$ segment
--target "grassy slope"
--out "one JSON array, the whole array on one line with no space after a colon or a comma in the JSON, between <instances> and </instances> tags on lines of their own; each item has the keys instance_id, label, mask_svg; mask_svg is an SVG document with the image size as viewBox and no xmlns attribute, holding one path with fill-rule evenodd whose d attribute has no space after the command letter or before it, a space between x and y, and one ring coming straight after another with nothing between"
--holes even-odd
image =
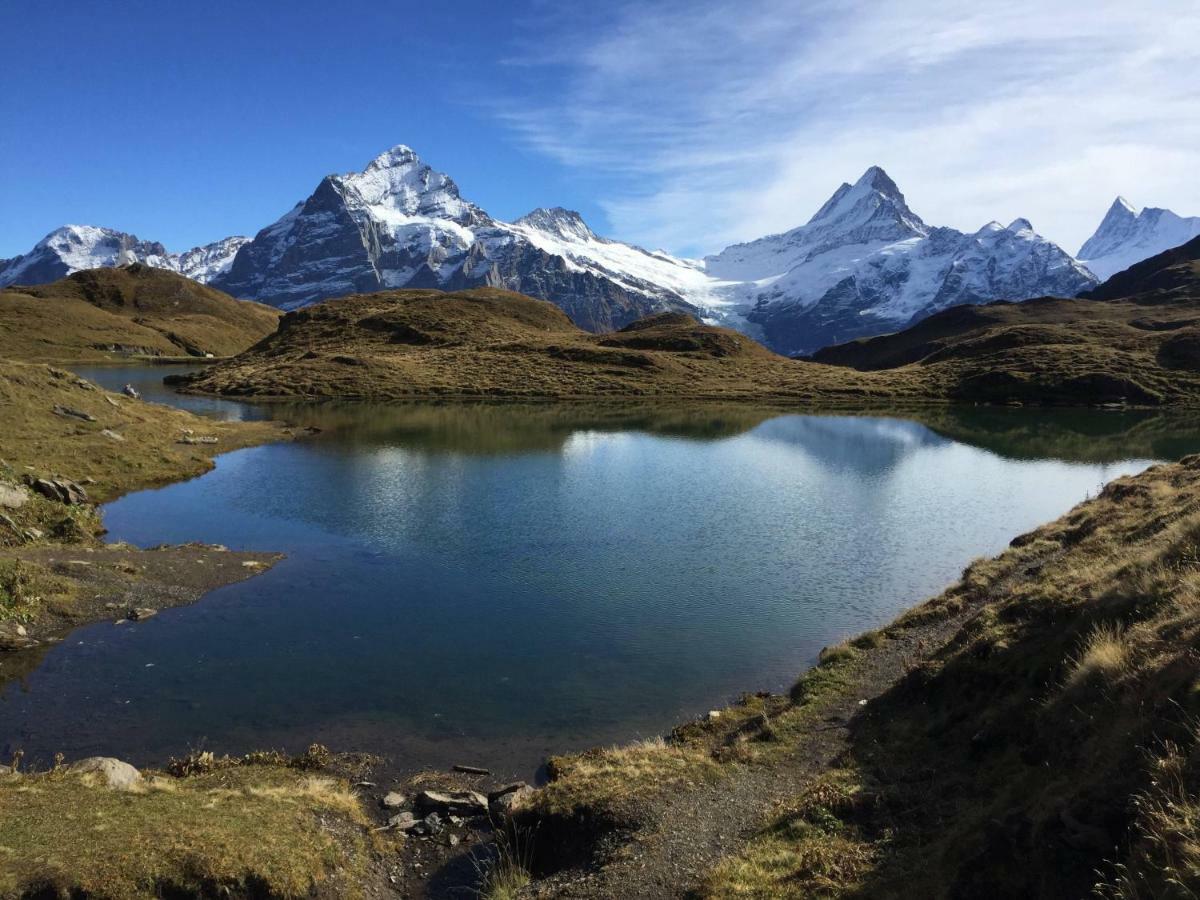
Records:
<instances>
[{"instance_id":1,"label":"grassy slope","mask_svg":"<svg viewBox=\"0 0 1200 900\"><path fill-rule=\"evenodd\" d=\"M205 355L228 356L240 352L276 329L279 312L261 304L240 301L179 275L139 264L121 268L82 271L49 285L10 288L0 291L0 358L46 361L104 360L134 354L173 357ZM128 348L124 353L104 349L114 345Z\"/></svg>"},{"instance_id":2,"label":"grassy slope","mask_svg":"<svg viewBox=\"0 0 1200 900\"><path fill-rule=\"evenodd\" d=\"M595 335L580 330L554 305L505 291L479 289L448 294L436 291L397 291L346 297L285 315L278 332L236 358L200 375L188 389L251 396L393 399L438 396L471 396L540 399L684 399L862 403L898 397L919 399L918 386L892 377L800 364L771 353L750 339L726 329L704 326L685 316L669 314L646 319L615 333Z\"/></svg>"},{"instance_id":3,"label":"grassy slope","mask_svg":"<svg viewBox=\"0 0 1200 900\"><path fill-rule=\"evenodd\" d=\"M87 488L91 500L103 502L125 492L150 487L201 474L212 467L212 457L218 453L280 437L285 432L277 423L221 423L170 407L133 400L103 390L71 373L50 366L0 361L0 455L16 476L58 474L77 481L92 479ZM186 432L218 438L215 444L185 444L180 442ZM94 423L54 413L56 406L83 412L95 418ZM122 440L103 434L105 430L121 436Z\"/></svg>"}]
</instances>

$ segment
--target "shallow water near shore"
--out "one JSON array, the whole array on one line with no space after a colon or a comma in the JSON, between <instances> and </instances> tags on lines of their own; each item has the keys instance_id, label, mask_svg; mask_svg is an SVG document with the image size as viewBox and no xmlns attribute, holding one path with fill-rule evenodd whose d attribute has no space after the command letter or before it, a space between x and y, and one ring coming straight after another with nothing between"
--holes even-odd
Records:
<instances>
[{"instance_id":1,"label":"shallow water near shore","mask_svg":"<svg viewBox=\"0 0 1200 900\"><path fill-rule=\"evenodd\" d=\"M203 478L121 498L104 509L111 538L145 546L195 540L288 554L273 571L140 623L77 629L22 682L0 686L0 752L23 748L32 756L110 754L154 764L194 747L234 753L271 746L297 751L312 742L388 755L404 768L469 763L528 777L548 754L654 735L750 690L784 690L822 647L879 625L949 584L974 557L997 553L1015 535L1052 519L1117 477L1200 448L1200 429L1193 418L1085 411L940 410L920 421L879 416L795 415L743 407L692 409L469 406L248 405L170 394L159 380L177 369L99 367L76 370L110 388L133 382L146 396L225 418L275 416L324 429L313 439L228 453Z\"/></svg>"}]
</instances>

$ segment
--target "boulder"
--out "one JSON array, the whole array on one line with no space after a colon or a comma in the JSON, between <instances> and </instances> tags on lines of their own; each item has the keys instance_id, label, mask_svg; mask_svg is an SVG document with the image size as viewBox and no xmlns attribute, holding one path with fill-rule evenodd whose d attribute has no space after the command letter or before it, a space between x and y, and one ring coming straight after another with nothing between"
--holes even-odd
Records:
<instances>
[{"instance_id":1,"label":"boulder","mask_svg":"<svg viewBox=\"0 0 1200 900\"><path fill-rule=\"evenodd\" d=\"M536 792L534 788L523 782L516 782L489 793L489 810L494 817L506 819L510 818L531 801Z\"/></svg>"},{"instance_id":2,"label":"boulder","mask_svg":"<svg viewBox=\"0 0 1200 900\"><path fill-rule=\"evenodd\" d=\"M406 832L413 828L418 823L413 813L409 811L405 811L395 815L388 819L387 826Z\"/></svg>"},{"instance_id":3,"label":"boulder","mask_svg":"<svg viewBox=\"0 0 1200 900\"><path fill-rule=\"evenodd\" d=\"M157 614L158 610L151 608L132 608L127 612L127 617L134 621L139 621L147 619Z\"/></svg>"},{"instance_id":4,"label":"boulder","mask_svg":"<svg viewBox=\"0 0 1200 900\"><path fill-rule=\"evenodd\" d=\"M28 502L29 496L27 491L20 486L4 482L0 482L0 508L15 509L21 508Z\"/></svg>"},{"instance_id":5,"label":"boulder","mask_svg":"<svg viewBox=\"0 0 1200 900\"><path fill-rule=\"evenodd\" d=\"M424 791L417 795L415 802L417 807L422 810L448 814L455 813L468 815L480 815L488 812L488 798L478 792L469 790L461 791Z\"/></svg>"},{"instance_id":6,"label":"boulder","mask_svg":"<svg viewBox=\"0 0 1200 900\"><path fill-rule=\"evenodd\" d=\"M140 399L141 395L132 385L127 383L123 388L124 395L133 399Z\"/></svg>"},{"instance_id":7,"label":"boulder","mask_svg":"<svg viewBox=\"0 0 1200 900\"><path fill-rule=\"evenodd\" d=\"M100 433L103 436L112 440L120 442L124 442L126 437L110 429L102 429Z\"/></svg>"},{"instance_id":8,"label":"boulder","mask_svg":"<svg viewBox=\"0 0 1200 900\"><path fill-rule=\"evenodd\" d=\"M24 626L17 623L7 622L9 623L0 623L0 650L17 650L35 646L39 643L29 636Z\"/></svg>"},{"instance_id":9,"label":"boulder","mask_svg":"<svg viewBox=\"0 0 1200 900\"><path fill-rule=\"evenodd\" d=\"M75 774L97 773L102 777L109 788L116 790L131 790L142 782L142 775L136 768L129 764L114 758L106 757L91 757L79 761L73 764L68 768L68 772Z\"/></svg>"}]
</instances>

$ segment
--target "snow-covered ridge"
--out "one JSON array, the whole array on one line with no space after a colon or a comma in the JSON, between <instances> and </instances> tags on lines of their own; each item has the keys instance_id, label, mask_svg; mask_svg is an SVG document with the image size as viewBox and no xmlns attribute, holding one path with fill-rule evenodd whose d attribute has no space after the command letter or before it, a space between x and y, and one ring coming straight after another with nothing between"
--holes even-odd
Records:
<instances>
[{"instance_id":1,"label":"snow-covered ridge","mask_svg":"<svg viewBox=\"0 0 1200 900\"><path fill-rule=\"evenodd\" d=\"M1137 211L1124 197L1117 197L1094 234L1081 247L1078 257L1101 281L1145 259L1187 242L1200 234L1200 217L1182 217L1167 209L1150 207Z\"/></svg>"},{"instance_id":2,"label":"snow-covered ridge","mask_svg":"<svg viewBox=\"0 0 1200 900\"><path fill-rule=\"evenodd\" d=\"M48 234L28 253L0 263L0 287L16 284L33 284L50 282L80 270L124 265L136 262L177 272L202 282L207 282L229 268L237 251L249 238L231 237L178 254L169 253L161 243L141 240L133 235L111 229L84 225L66 225Z\"/></svg>"},{"instance_id":3,"label":"snow-covered ridge","mask_svg":"<svg viewBox=\"0 0 1200 900\"><path fill-rule=\"evenodd\" d=\"M127 234L101 229L59 229L26 256L0 263L0 285L20 280L51 280L75 269L137 260L181 272L237 296L292 308L343 294L406 287L457 289L482 285L508 288L557 303L582 327L605 331L659 310L681 310L746 331L781 352L807 352L834 341L896 329L952 304L1074 293L1094 285L1095 277L1021 218L1006 227L993 221L971 235L926 224L909 206L899 188L881 167L871 166L856 182L841 185L807 223L784 233L733 246L702 260L684 259L597 235L577 212L557 207L536 209L513 222L499 221L462 196L453 179L424 163L410 147L398 145L374 158L362 171L324 177L310 196L251 238L231 238L177 255Z\"/></svg>"}]
</instances>

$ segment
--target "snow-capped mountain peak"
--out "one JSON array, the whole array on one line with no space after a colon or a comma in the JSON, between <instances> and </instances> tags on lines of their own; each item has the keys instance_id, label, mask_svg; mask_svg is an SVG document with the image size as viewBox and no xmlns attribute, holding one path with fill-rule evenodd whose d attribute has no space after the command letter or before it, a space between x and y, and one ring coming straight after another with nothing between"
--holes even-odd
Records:
<instances>
[{"instance_id":1,"label":"snow-capped mountain peak","mask_svg":"<svg viewBox=\"0 0 1200 900\"><path fill-rule=\"evenodd\" d=\"M1137 211L1125 198L1118 196L1109 208L1096 232L1081 247L1078 257L1095 275L1104 280L1138 262L1184 243L1200 234L1200 217L1184 218L1167 209L1150 207Z\"/></svg>"},{"instance_id":2,"label":"snow-capped mountain peak","mask_svg":"<svg viewBox=\"0 0 1200 900\"><path fill-rule=\"evenodd\" d=\"M514 224L528 226L568 241L591 241L602 240L589 227L578 212L560 207L546 208L540 207L517 219Z\"/></svg>"},{"instance_id":3,"label":"snow-capped mountain peak","mask_svg":"<svg viewBox=\"0 0 1200 900\"><path fill-rule=\"evenodd\" d=\"M860 243L883 237L894 238L905 232L924 235L928 229L917 215L911 211L897 185L880 166L872 166L852 185L843 183L803 228L811 235L820 230L827 239L839 239L846 243Z\"/></svg>"},{"instance_id":4,"label":"snow-capped mountain peak","mask_svg":"<svg viewBox=\"0 0 1200 900\"><path fill-rule=\"evenodd\" d=\"M462 199L457 186L449 176L435 170L423 162L412 149L405 145L397 145L373 159L363 171L339 176L331 176L330 180L362 205L370 208L371 213L385 220L395 221L395 216L423 216L449 219L464 225L484 222L488 218L478 208Z\"/></svg>"},{"instance_id":5,"label":"snow-capped mountain peak","mask_svg":"<svg viewBox=\"0 0 1200 900\"><path fill-rule=\"evenodd\" d=\"M786 233L735 246L705 260L708 274L742 284L727 290L740 293L746 318L759 327L767 344L783 352L808 352L826 344L905 327L909 323L951 305L1054 294L1072 296L1096 283L1092 275L1060 248L1036 233L1027 219L1017 218L1007 227L993 220L969 235L950 228L930 228L908 205L897 185L882 168L873 165L853 184L843 184L808 223Z\"/></svg>"}]
</instances>

